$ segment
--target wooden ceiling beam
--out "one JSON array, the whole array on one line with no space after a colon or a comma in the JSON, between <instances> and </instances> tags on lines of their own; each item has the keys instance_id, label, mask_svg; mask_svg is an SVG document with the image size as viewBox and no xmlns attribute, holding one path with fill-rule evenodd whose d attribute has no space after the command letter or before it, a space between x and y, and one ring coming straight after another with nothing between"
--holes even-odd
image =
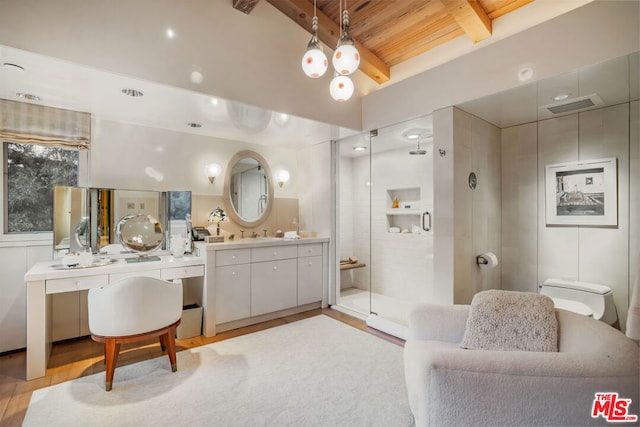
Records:
<instances>
[{"instance_id":1,"label":"wooden ceiling beam","mask_svg":"<svg viewBox=\"0 0 640 427\"><path fill-rule=\"evenodd\" d=\"M490 37L492 33L492 24L491 20L477 0L440 0L448 12L455 20L471 40L475 43Z\"/></svg>"},{"instance_id":2,"label":"wooden ceiling beam","mask_svg":"<svg viewBox=\"0 0 640 427\"><path fill-rule=\"evenodd\" d=\"M313 15L313 4L307 0L266 0L273 6L299 25L309 31L311 28L311 23ZM387 82L390 78L390 67L374 54L363 46L358 41L354 40L356 47L360 53L361 59L359 70L363 72L372 79L380 84ZM333 21L319 10L317 10L318 24L318 36L319 40L328 46L336 46L340 35L340 26ZM301 48L301 56L304 51L304 45Z\"/></svg>"}]
</instances>

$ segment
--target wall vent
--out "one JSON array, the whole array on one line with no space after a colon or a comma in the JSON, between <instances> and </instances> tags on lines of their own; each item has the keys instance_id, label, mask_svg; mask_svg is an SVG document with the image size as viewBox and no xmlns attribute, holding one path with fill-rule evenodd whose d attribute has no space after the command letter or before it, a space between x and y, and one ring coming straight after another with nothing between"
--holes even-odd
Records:
<instances>
[{"instance_id":1,"label":"wall vent","mask_svg":"<svg viewBox=\"0 0 640 427\"><path fill-rule=\"evenodd\" d=\"M540 106L539 109L554 114L560 114L572 112L582 111L603 106L604 102L597 93L588 95L570 99L560 102Z\"/></svg>"}]
</instances>

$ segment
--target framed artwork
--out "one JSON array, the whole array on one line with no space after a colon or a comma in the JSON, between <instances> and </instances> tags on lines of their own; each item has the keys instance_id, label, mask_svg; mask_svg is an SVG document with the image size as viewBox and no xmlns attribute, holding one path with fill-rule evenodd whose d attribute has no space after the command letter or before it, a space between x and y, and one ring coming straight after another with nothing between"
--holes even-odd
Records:
<instances>
[{"instance_id":1,"label":"framed artwork","mask_svg":"<svg viewBox=\"0 0 640 427\"><path fill-rule=\"evenodd\" d=\"M605 226L617 226L618 217L617 212L617 158L604 158L591 160L545 165L545 174L546 225L582 225Z\"/></svg>"}]
</instances>

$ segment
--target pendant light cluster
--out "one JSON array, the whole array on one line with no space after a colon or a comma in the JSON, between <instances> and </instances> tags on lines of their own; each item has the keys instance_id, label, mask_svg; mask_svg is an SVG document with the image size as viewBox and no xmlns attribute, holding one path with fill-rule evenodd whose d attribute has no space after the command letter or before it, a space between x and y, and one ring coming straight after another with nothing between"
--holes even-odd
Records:
<instances>
[{"instance_id":1,"label":"pendant light cluster","mask_svg":"<svg viewBox=\"0 0 640 427\"><path fill-rule=\"evenodd\" d=\"M331 82L329 87L332 98L339 102L347 101L353 94L354 90L354 86L353 82L349 76L358 69L360 62L360 55L353 41L348 33L349 18L345 0L345 9L340 13L342 21L341 30L341 35L338 41L336 50L333 55L332 62L334 69L334 77ZM316 0L314 0L314 15L312 21L312 38L307 46L307 50L302 59L302 68L306 75L312 78L318 78L325 74L328 67L328 61L319 42L317 37L318 21L316 14ZM340 8L342 5L342 0L340 0Z\"/></svg>"}]
</instances>

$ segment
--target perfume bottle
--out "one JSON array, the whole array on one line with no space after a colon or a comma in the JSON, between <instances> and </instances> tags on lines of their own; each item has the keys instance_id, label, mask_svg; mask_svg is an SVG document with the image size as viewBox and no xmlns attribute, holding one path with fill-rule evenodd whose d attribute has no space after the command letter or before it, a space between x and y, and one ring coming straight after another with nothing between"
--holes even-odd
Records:
<instances>
[{"instance_id":1,"label":"perfume bottle","mask_svg":"<svg viewBox=\"0 0 640 427\"><path fill-rule=\"evenodd\" d=\"M393 201L392 207L394 208L398 208L399 206L399 202L396 197Z\"/></svg>"}]
</instances>

